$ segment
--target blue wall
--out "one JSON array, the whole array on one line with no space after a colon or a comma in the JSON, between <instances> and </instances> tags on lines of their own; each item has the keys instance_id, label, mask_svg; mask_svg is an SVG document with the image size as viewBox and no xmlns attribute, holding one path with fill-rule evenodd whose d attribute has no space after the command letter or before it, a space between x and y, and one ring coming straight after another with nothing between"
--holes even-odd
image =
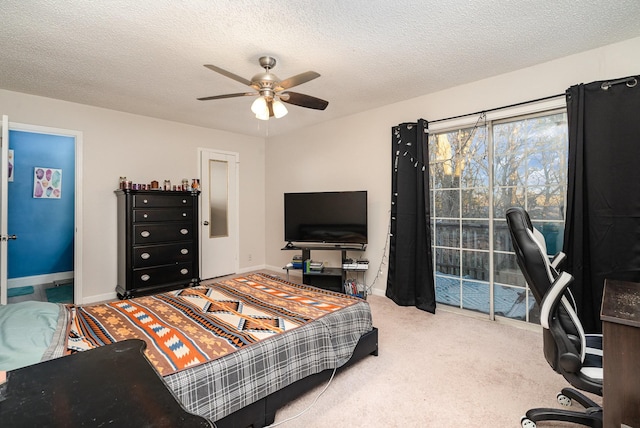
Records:
<instances>
[{"instance_id":1,"label":"blue wall","mask_svg":"<svg viewBox=\"0 0 640 428\"><path fill-rule=\"evenodd\" d=\"M8 242L8 279L73 271L75 178L75 138L71 137L10 130L9 149L14 150L14 182L9 182L8 201L8 233L17 235L18 239ZM62 190L60 199L33 198L34 167L44 167L62 169Z\"/></svg>"}]
</instances>

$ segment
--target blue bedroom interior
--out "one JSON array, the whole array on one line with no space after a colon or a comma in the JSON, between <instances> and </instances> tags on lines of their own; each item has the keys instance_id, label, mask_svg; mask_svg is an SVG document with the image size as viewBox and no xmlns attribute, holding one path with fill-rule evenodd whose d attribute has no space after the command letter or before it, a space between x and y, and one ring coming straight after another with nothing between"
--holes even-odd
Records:
<instances>
[{"instance_id":1,"label":"blue bedroom interior","mask_svg":"<svg viewBox=\"0 0 640 428\"><path fill-rule=\"evenodd\" d=\"M62 284L67 296L60 295L60 290L53 289L44 295L50 295L50 300L71 302L74 265L74 215L75 187L75 141L73 137L14 130L10 130L10 150L13 150L13 176L8 185L8 230L18 238L8 242L8 295L30 295L35 293L34 287L53 288ZM49 168L62 170L62 186L60 198L34 198L34 176L36 168Z\"/></svg>"}]
</instances>

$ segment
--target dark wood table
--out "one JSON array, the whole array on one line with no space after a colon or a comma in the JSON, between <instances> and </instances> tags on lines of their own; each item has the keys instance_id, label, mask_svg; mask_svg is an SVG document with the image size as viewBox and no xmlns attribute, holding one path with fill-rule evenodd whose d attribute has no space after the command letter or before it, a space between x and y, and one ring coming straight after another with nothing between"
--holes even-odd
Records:
<instances>
[{"instance_id":1,"label":"dark wood table","mask_svg":"<svg viewBox=\"0 0 640 428\"><path fill-rule=\"evenodd\" d=\"M624 424L631 427L640 427L640 283L612 280L605 280L601 312L601 319L603 323L603 415L605 427L620 427Z\"/></svg>"},{"instance_id":2,"label":"dark wood table","mask_svg":"<svg viewBox=\"0 0 640 428\"><path fill-rule=\"evenodd\" d=\"M143 354L145 344L143 340L133 339L14 370L7 373L7 382L0 397L0 424L4 427L67 427L80 426L95 427L99 426L120 427L209 427L213 426L207 419L187 412L177 400Z\"/></svg>"}]
</instances>

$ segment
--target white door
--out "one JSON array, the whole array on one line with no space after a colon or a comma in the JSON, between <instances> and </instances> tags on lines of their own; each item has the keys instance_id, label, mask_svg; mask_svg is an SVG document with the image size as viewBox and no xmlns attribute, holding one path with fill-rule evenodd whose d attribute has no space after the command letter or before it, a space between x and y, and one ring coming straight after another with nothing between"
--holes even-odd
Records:
<instances>
[{"instance_id":1,"label":"white door","mask_svg":"<svg viewBox=\"0 0 640 428\"><path fill-rule=\"evenodd\" d=\"M8 214L7 210L8 204L8 175L7 171L8 163L9 127L8 116L3 115L2 119L0 143L1 148L0 153L0 304L4 305L7 304L7 252L8 248L7 241L8 236L7 225L7 220Z\"/></svg>"},{"instance_id":2,"label":"white door","mask_svg":"<svg viewBox=\"0 0 640 428\"><path fill-rule=\"evenodd\" d=\"M238 272L238 249L239 245L238 220L238 171L239 157L237 153L209 151L202 149L201 154L201 167L200 171L201 183L200 222L200 242L201 252L200 275L202 279L208 279Z\"/></svg>"}]
</instances>

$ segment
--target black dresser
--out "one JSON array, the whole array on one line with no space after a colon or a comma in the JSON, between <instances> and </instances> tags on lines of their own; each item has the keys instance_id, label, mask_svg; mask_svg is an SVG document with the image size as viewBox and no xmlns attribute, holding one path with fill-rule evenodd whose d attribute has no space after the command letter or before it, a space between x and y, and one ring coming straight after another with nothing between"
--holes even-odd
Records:
<instances>
[{"instance_id":1,"label":"black dresser","mask_svg":"<svg viewBox=\"0 0 640 428\"><path fill-rule=\"evenodd\" d=\"M128 190L116 190L118 215L118 281L116 289L120 299L199 284L198 205L199 192L183 191L146 191Z\"/></svg>"}]
</instances>

